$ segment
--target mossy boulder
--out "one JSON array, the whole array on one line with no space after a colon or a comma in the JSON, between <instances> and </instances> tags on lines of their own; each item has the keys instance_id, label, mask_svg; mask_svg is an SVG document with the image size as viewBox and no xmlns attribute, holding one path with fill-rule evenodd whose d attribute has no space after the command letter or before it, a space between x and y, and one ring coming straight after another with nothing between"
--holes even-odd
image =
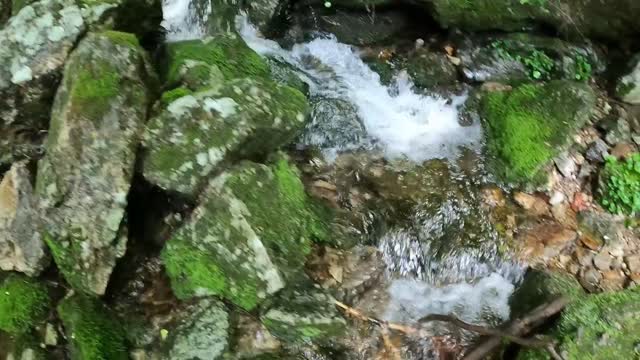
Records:
<instances>
[{"instance_id":1,"label":"mossy boulder","mask_svg":"<svg viewBox=\"0 0 640 360\"><path fill-rule=\"evenodd\" d=\"M581 0L465 0L421 0L425 7L432 12L435 19L444 27L456 27L471 31L486 30L494 30L517 31L536 26L541 27L549 26L564 34L579 38L585 36L610 40L618 41L622 38L632 38L640 30L640 26L636 20L640 13L640 3L634 0L605 0L601 1Z\"/></svg>"},{"instance_id":2,"label":"mossy boulder","mask_svg":"<svg viewBox=\"0 0 640 360\"><path fill-rule=\"evenodd\" d=\"M594 74L603 71L605 67L601 53L591 42L584 40L579 43L572 43L556 38L540 36L524 33L509 34L484 37L472 36L464 39L458 50L457 56L462 60L461 68L463 76L468 80L477 82L490 81L504 82L515 84L535 80L564 79L582 81L586 81Z\"/></svg>"},{"instance_id":3,"label":"mossy boulder","mask_svg":"<svg viewBox=\"0 0 640 360\"><path fill-rule=\"evenodd\" d=\"M69 339L69 349L72 360L124 360L129 359L124 335L125 329L123 329L114 313L98 300L81 295L74 295L61 301L57 308L58 314L64 326L67 339Z\"/></svg>"},{"instance_id":4,"label":"mossy boulder","mask_svg":"<svg viewBox=\"0 0 640 360\"><path fill-rule=\"evenodd\" d=\"M0 0L0 28L1 28L11 15L12 0Z\"/></svg>"},{"instance_id":5,"label":"mossy boulder","mask_svg":"<svg viewBox=\"0 0 640 360\"><path fill-rule=\"evenodd\" d=\"M56 89L60 82L64 65L71 51L88 29L93 27L108 28L121 25L118 20L121 14L131 14L131 9L123 7L130 2L139 4L155 1L154 11L150 7L136 12L136 26L140 29L155 10L156 19L150 22L160 24L157 15L160 8L160 0L111 0L107 1L91 0L41 0L29 4L14 1L14 6L25 6L7 22L6 26L0 29L0 63L5 65L0 68L0 131L3 135L0 141L0 163L9 163L20 158L39 158L42 153L42 146L49 123L50 112Z\"/></svg>"},{"instance_id":6,"label":"mossy boulder","mask_svg":"<svg viewBox=\"0 0 640 360\"><path fill-rule=\"evenodd\" d=\"M494 169L506 182L540 184L544 179L542 169L560 152L570 144L572 134L588 120L595 105L595 94L589 86L583 83L557 80L542 84L526 84L518 86L510 91L497 91L484 94L480 102L479 113L482 118L487 140L487 149L492 159Z\"/></svg>"},{"instance_id":7,"label":"mossy boulder","mask_svg":"<svg viewBox=\"0 0 640 360\"><path fill-rule=\"evenodd\" d=\"M199 40L193 40L170 43L167 50L167 62L165 78L168 85L172 86L186 81L187 85L193 90L211 85L211 72L214 65L226 80L248 77L257 78L268 77L270 73L269 66L259 55L249 48L246 44L238 35L226 34Z\"/></svg>"},{"instance_id":8,"label":"mossy boulder","mask_svg":"<svg viewBox=\"0 0 640 360\"><path fill-rule=\"evenodd\" d=\"M103 294L116 260L125 253L126 232L122 226L138 145L143 131L149 105L153 97L148 88L156 82L143 50L138 46L133 35L120 33L105 32L92 34L83 39L70 57L65 68L64 78L56 96L51 114L51 124L46 145L47 154L38 164L36 191L45 210L43 235L61 272L72 287L83 292Z\"/></svg>"},{"instance_id":9,"label":"mossy boulder","mask_svg":"<svg viewBox=\"0 0 640 360\"><path fill-rule=\"evenodd\" d=\"M285 159L280 159L275 164L268 166L245 162L211 180L200 197L200 204L187 221L167 243L161 254L175 294L181 299L206 295L219 295L245 310L251 310L266 298L284 287L288 280L296 277L311 249L312 240L323 241L328 237L327 226L316 214L313 203L309 200L295 168L288 164Z\"/></svg>"},{"instance_id":10,"label":"mossy boulder","mask_svg":"<svg viewBox=\"0 0 640 360\"><path fill-rule=\"evenodd\" d=\"M147 150L143 158L143 173L147 180L163 188L190 196L195 197L209 175L226 161L264 155L284 145L291 143L302 130L308 115L308 103L303 94L292 88L280 85L265 79L238 79L226 82L222 87L210 89L181 97L171 102L160 115L151 119L147 127L144 144Z\"/></svg>"},{"instance_id":11,"label":"mossy boulder","mask_svg":"<svg viewBox=\"0 0 640 360\"><path fill-rule=\"evenodd\" d=\"M0 284L0 330L15 335L23 334L33 329L33 327L44 320L48 311L50 304L50 299L47 288L44 284L23 276L15 275L8 275Z\"/></svg>"},{"instance_id":12,"label":"mossy boulder","mask_svg":"<svg viewBox=\"0 0 640 360\"><path fill-rule=\"evenodd\" d=\"M640 289L634 288L618 292L583 296L570 303L562 313L558 323L547 333L557 341L556 351L568 359L611 360L634 359L638 357L638 333L640 329ZM520 352L518 360L551 359L550 355L545 350L525 349Z\"/></svg>"},{"instance_id":13,"label":"mossy boulder","mask_svg":"<svg viewBox=\"0 0 640 360\"><path fill-rule=\"evenodd\" d=\"M229 316L223 304L216 300L204 298L182 310L180 316L179 322L175 328L170 330L167 338L169 358L174 360L211 359L209 360L221 359L228 347L229 327Z\"/></svg>"},{"instance_id":14,"label":"mossy boulder","mask_svg":"<svg viewBox=\"0 0 640 360\"><path fill-rule=\"evenodd\" d=\"M268 309L261 316L261 321L273 335L288 342L306 342L310 341L323 342L343 335L346 331L347 326L345 320L337 310L335 304L335 300L329 295L313 287L305 288L299 287L283 291Z\"/></svg>"}]
</instances>

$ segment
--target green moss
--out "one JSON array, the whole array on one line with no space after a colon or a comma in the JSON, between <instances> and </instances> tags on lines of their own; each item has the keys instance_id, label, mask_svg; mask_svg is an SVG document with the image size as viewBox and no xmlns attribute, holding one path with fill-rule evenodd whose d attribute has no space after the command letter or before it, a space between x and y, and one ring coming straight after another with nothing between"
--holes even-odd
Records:
<instances>
[{"instance_id":1,"label":"green moss","mask_svg":"<svg viewBox=\"0 0 640 360\"><path fill-rule=\"evenodd\" d=\"M546 84L528 84L520 86L509 92L492 92L485 95L481 102L480 111L484 121L489 152L494 156L496 170L506 181L518 183L541 182L543 175L540 170L563 148L570 139L570 134L585 122L588 117L590 108L594 101L593 91L586 86L563 81L554 81Z\"/></svg>"},{"instance_id":2,"label":"green moss","mask_svg":"<svg viewBox=\"0 0 640 360\"><path fill-rule=\"evenodd\" d=\"M640 153L636 153L631 155L626 161L620 161L613 157L608 157L603 171L601 175L600 184L598 191L600 196L600 203L610 212L616 214L621 214L634 215L640 213Z\"/></svg>"},{"instance_id":3,"label":"green moss","mask_svg":"<svg viewBox=\"0 0 640 360\"><path fill-rule=\"evenodd\" d=\"M203 288L222 295L227 285L224 275L216 264L209 258L207 254L192 246L184 242L171 242L165 248L162 253L162 258L167 272L172 279L177 279L171 283L176 296L181 299L187 298L193 295L193 288ZM179 279L189 276L188 282Z\"/></svg>"},{"instance_id":4,"label":"green moss","mask_svg":"<svg viewBox=\"0 0 640 360\"><path fill-rule=\"evenodd\" d=\"M11 3L11 15L14 16L23 8L28 5L35 1L36 0L12 0Z\"/></svg>"},{"instance_id":5,"label":"green moss","mask_svg":"<svg viewBox=\"0 0 640 360\"><path fill-rule=\"evenodd\" d=\"M180 98L189 95L193 93L192 91L184 87L180 87L164 92L161 97L161 100L163 104L167 105Z\"/></svg>"},{"instance_id":6,"label":"green moss","mask_svg":"<svg viewBox=\"0 0 640 360\"><path fill-rule=\"evenodd\" d=\"M230 35L214 37L206 41L196 40L173 43L169 45L169 65L166 77L168 83L173 84L180 81L180 72L183 66L190 61L199 61L211 65L216 65L226 79L231 79L241 77L267 77L270 73L269 67L263 59L246 45L243 40L236 36Z\"/></svg>"},{"instance_id":7,"label":"green moss","mask_svg":"<svg viewBox=\"0 0 640 360\"><path fill-rule=\"evenodd\" d=\"M67 337L70 341L72 359L93 360L124 360L128 359L127 349L124 336L124 332L115 316L98 300L79 295L75 295L69 298L62 300L58 306L58 313L64 325Z\"/></svg>"},{"instance_id":8,"label":"green moss","mask_svg":"<svg viewBox=\"0 0 640 360\"><path fill-rule=\"evenodd\" d=\"M96 61L89 66L81 68L78 73L70 77L70 95L72 99L74 108L81 112L89 114L92 119L98 119L109 109L111 100L119 94L119 89L121 77L116 68L111 64L105 61Z\"/></svg>"},{"instance_id":9,"label":"green moss","mask_svg":"<svg viewBox=\"0 0 640 360\"><path fill-rule=\"evenodd\" d=\"M638 358L638 348L640 329L640 288L635 288L619 292L585 296L577 301L573 301L563 312L559 322L549 333L558 343L557 347L558 353L565 354L567 359L604 360L625 360ZM548 352L536 350L525 350L518 356L519 360L550 359Z\"/></svg>"},{"instance_id":10,"label":"green moss","mask_svg":"<svg viewBox=\"0 0 640 360\"><path fill-rule=\"evenodd\" d=\"M494 29L498 28L508 30L518 30L537 14L545 10L536 4L532 4L524 3L520 0L434 0L433 4L437 19L445 26L457 26L472 30L489 29Z\"/></svg>"},{"instance_id":11,"label":"green moss","mask_svg":"<svg viewBox=\"0 0 640 360\"><path fill-rule=\"evenodd\" d=\"M518 317L527 313L544 302L550 301L560 296L568 297L572 301L579 301L585 294L584 290L578 281L572 276L568 274L554 271L540 271L531 269L526 275L523 282L514 293L510 300L510 305L512 313L512 317Z\"/></svg>"},{"instance_id":12,"label":"green moss","mask_svg":"<svg viewBox=\"0 0 640 360\"><path fill-rule=\"evenodd\" d=\"M81 245L84 240L81 236L80 232L70 234L69 238L63 239L55 238L48 233L43 233L43 238L48 247L57 266L71 287L78 291L90 293L90 291L85 285L83 277L78 269L77 262L81 257L82 246ZM61 242L68 242L70 246L63 246Z\"/></svg>"},{"instance_id":13,"label":"green moss","mask_svg":"<svg viewBox=\"0 0 640 360\"><path fill-rule=\"evenodd\" d=\"M26 277L15 275L9 275L0 285L0 330L13 334L20 334L28 332L34 325L43 320L46 315L50 300L46 286L31 279Z\"/></svg>"},{"instance_id":14,"label":"green moss","mask_svg":"<svg viewBox=\"0 0 640 360\"><path fill-rule=\"evenodd\" d=\"M137 38L134 34L124 32L114 31L106 31L100 34L105 36L117 44L120 45L128 46L136 48L140 46L140 44Z\"/></svg>"}]
</instances>

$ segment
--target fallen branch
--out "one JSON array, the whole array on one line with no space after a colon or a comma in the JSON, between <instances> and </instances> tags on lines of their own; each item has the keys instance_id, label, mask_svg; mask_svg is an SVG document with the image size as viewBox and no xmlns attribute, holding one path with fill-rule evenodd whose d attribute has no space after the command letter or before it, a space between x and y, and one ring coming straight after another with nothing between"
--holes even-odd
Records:
<instances>
[{"instance_id":1,"label":"fallen branch","mask_svg":"<svg viewBox=\"0 0 640 360\"><path fill-rule=\"evenodd\" d=\"M569 302L568 298L561 297L550 302L541 305L537 307L524 317L513 321L506 327L505 332L517 336L522 336L530 333L532 330L541 325L549 318L557 314L565 308ZM501 344L502 337L498 336L492 336L475 348L470 352L466 354L463 360L479 360L483 359L488 355L496 350ZM551 355L555 360L559 355L554 350Z\"/></svg>"}]
</instances>

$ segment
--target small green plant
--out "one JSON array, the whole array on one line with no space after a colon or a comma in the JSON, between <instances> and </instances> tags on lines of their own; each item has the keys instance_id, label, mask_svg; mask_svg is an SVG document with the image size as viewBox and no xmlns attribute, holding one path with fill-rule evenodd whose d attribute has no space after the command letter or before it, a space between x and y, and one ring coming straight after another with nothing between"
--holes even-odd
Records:
<instances>
[{"instance_id":1,"label":"small green plant","mask_svg":"<svg viewBox=\"0 0 640 360\"><path fill-rule=\"evenodd\" d=\"M525 56L519 54L514 56L513 51L514 51L508 43L504 41L499 40L493 42L491 45L497 55L504 59L520 61L527 69L529 77L535 80L549 79L552 71L554 70L555 64L553 60L544 52L536 49L532 50Z\"/></svg>"},{"instance_id":2,"label":"small green plant","mask_svg":"<svg viewBox=\"0 0 640 360\"><path fill-rule=\"evenodd\" d=\"M600 180L599 192L601 196L601 204L611 213L633 215L640 213L640 153L635 153L625 161L620 161L613 157L608 157Z\"/></svg>"},{"instance_id":3,"label":"small green plant","mask_svg":"<svg viewBox=\"0 0 640 360\"><path fill-rule=\"evenodd\" d=\"M554 62L547 54L542 51L537 50L533 50L528 56L524 57L517 56L516 59L522 62L526 66L529 71L529 76L533 79L537 80L544 79L548 79L550 76L550 74L554 67Z\"/></svg>"},{"instance_id":4,"label":"small green plant","mask_svg":"<svg viewBox=\"0 0 640 360\"><path fill-rule=\"evenodd\" d=\"M587 80L591 77L592 73L592 66L585 56L579 54L574 57L575 65L574 76L575 80L582 81Z\"/></svg>"}]
</instances>

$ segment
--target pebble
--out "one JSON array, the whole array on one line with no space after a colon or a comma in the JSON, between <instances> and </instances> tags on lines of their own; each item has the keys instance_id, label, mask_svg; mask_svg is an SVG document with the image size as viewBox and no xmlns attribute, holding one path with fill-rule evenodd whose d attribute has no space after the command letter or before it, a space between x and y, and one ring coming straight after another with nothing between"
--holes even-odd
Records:
<instances>
[{"instance_id":1,"label":"pebble","mask_svg":"<svg viewBox=\"0 0 640 360\"><path fill-rule=\"evenodd\" d=\"M598 270L602 271L607 271L611 269L613 258L607 253L603 251L596 255L593 259L593 263Z\"/></svg>"},{"instance_id":2,"label":"pebble","mask_svg":"<svg viewBox=\"0 0 640 360\"><path fill-rule=\"evenodd\" d=\"M562 192L558 191L555 191L552 195L549 201L549 203L553 206L557 205L565 201L566 197L565 196Z\"/></svg>"},{"instance_id":3,"label":"pebble","mask_svg":"<svg viewBox=\"0 0 640 360\"><path fill-rule=\"evenodd\" d=\"M584 269L580 278L580 282L587 291L592 292L596 292L598 289L598 285L602 279L602 274L595 269L591 267L585 270Z\"/></svg>"},{"instance_id":4,"label":"pebble","mask_svg":"<svg viewBox=\"0 0 640 360\"><path fill-rule=\"evenodd\" d=\"M577 172L577 165L573 158L566 152L561 153L554 161L557 168L560 173L565 177L574 177Z\"/></svg>"},{"instance_id":5,"label":"pebble","mask_svg":"<svg viewBox=\"0 0 640 360\"><path fill-rule=\"evenodd\" d=\"M603 162L606 155L610 155L608 151L609 147L602 139L598 138L598 139L594 141L588 149L586 153L586 158L593 162Z\"/></svg>"},{"instance_id":6,"label":"pebble","mask_svg":"<svg viewBox=\"0 0 640 360\"><path fill-rule=\"evenodd\" d=\"M635 273L640 273L640 255L635 254L637 255L633 255L627 256L624 259L624 260L630 272Z\"/></svg>"}]
</instances>

